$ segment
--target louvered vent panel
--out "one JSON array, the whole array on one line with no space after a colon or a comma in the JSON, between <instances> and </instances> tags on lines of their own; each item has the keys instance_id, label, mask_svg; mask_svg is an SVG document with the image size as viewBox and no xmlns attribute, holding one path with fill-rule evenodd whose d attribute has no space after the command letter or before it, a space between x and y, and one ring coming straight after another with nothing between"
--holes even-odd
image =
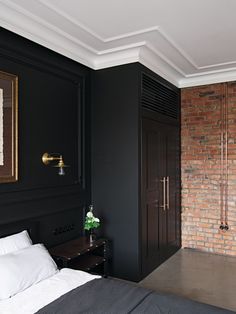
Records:
<instances>
[{"instance_id":1,"label":"louvered vent panel","mask_svg":"<svg viewBox=\"0 0 236 314\"><path fill-rule=\"evenodd\" d=\"M143 108L154 111L173 118L178 119L178 95L176 92L161 84L154 79L147 75L143 74L142 77L142 93L141 100Z\"/></svg>"}]
</instances>

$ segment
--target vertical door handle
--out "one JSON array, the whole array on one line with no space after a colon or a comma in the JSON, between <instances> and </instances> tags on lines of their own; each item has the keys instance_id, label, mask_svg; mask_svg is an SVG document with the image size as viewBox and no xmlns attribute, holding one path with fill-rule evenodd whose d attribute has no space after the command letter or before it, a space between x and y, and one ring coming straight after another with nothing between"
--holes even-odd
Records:
<instances>
[{"instance_id":1,"label":"vertical door handle","mask_svg":"<svg viewBox=\"0 0 236 314\"><path fill-rule=\"evenodd\" d=\"M166 190L167 198L166 207L169 211L169 205L170 197L169 182L169 176L167 176L166 179Z\"/></svg>"},{"instance_id":2,"label":"vertical door handle","mask_svg":"<svg viewBox=\"0 0 236 314\"><path fill-rule=\"evenodd\" d=\"M159 206L162 207L165 212L166 206L166 179L164 176L163 179L159 180L163 183L163 205Z\"/></svg>"}]
</instances>

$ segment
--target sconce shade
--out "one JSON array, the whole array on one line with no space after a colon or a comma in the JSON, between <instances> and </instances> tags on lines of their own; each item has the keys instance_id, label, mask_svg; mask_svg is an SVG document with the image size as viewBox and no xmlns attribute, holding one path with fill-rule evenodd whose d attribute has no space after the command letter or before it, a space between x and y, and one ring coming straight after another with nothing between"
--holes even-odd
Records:
<instances>
[{"instance_id":1,"label":"sconce shade","mask_svg":"<svg viewBox=\"0 0 236 314\"><path fill-rule=\"evenodd\" d=\"M65 175L64 167L59 167L58 175L59 174L61 176Z\"/></svg>"}]
</instances>

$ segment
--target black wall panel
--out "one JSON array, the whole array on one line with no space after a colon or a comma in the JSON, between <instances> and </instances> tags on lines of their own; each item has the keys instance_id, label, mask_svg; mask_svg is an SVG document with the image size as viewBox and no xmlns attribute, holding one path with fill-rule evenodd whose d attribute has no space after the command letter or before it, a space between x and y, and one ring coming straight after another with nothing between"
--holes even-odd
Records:
<instances>
[{"instance_id":1,"label":"black wall panel","mask_svg":"<svg viewBox=\"0 0 236 314\"><path fill-rule=\"evenodd\" d=\"M40 217L60 212L69 212L67 216L74 220L76 211L80 212L78 217L81 221L76 225L81 233L82 214L83 208L90 196L90 175L89 124L89 82L90 70L79 64L19 36L0 28L0 70L17 75L19 82L19 93L18 97L19 107L19 121L18 125L19 143L19 180L15 183L4 183L0 185L0 224L27 218ZM65 163L71 167L66 168L66 176L57 175L57 169L50 166L45 166L41 161L41 157L44 152L53 153L62 153Z\"/></svg>"},{"instance_id":2,"label":"black wall panel","mask_svg":"<svg viewBox=\"0 0 236 314\"><path fill-rule=\"evenodd\" d=\"M137 275L139 272L139 212L137 211L139 200L139 111L138 102L139 96L137 87L139 82L137 71L138 64L131 64L100 70L93 73L93 84L92 89L93 93L92 108L92 197L96 212L103 222L101 228L103 233L111 242L111 259L112 263L110 270L114 276L131 280L137 280Z\"/></svg>"}]
</instances>

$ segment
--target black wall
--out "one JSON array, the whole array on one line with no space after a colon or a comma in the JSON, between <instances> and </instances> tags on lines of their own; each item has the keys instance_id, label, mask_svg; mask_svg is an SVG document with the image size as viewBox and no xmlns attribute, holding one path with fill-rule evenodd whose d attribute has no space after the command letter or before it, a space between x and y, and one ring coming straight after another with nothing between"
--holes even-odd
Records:
<instances>
[{"instance_id":1,"label":"black wall","mask_svg":"<svg viewBox=\"0 0 236 314\"><path fill-rule=\"evenodd\" d=\"M139 181L139 111L139 91L138 87L140 82L138 73L139 63L130 64L114 67L93 72L92 87L93 94L92 105L92 197L96 212L103 222L101 229L111 242L111 264L110 271L114 276L132 280L138 280L137 276L140 272L139 253L139 188L140 190Z\"/></svg>"},{"instance_id":2,"label":"black wall","mask_svg":"<svg viewBox=\"0 0 236 314\"><path fill-rule=\"evenodd\" d=\"M90 70L83 66L21 37L0 28L0 70L17 75L19 82L19 93L18 97L19 107L19 120L18 124L19 144L19 178L17 183L0 183L0 225L13 221L29 218L40 220L46 231L41 231L42 239L51 237L52 232L60 234L66 234L66 238L75 233L82 233L83 210L84 206L90 198L90 176L89 101ZM58 176L56 168L43 165L40 158L44 152L52 153L57 152L63 155L65 163L69 165L64 176ZM63 228L68 230L71 222L75 223L72 231L64 232ZM49 243L59 242L63 236L59 235L56 240L52 238Z\"/></svg>"}]
</instances>

